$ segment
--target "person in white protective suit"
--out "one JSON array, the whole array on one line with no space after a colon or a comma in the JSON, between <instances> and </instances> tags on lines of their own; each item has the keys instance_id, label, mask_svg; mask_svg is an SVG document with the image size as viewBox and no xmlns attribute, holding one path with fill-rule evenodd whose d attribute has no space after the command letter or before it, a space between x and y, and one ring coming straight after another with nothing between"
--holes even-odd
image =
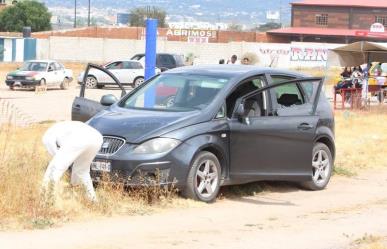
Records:
<instances>
[{"instance_id":1,"label":"person in white protective suit","mask_svg":"<svg viewBox=\"0 0 387 249\"><path fill-rule=\"evenodd\" d=\"M75 121L64 121L55 124L47 130L43 137L43 142L49 154L53 157L48 166L43 179L43 189L46 194L51 191L50 196L55 193L56 186L62 176L69 168L73 163L71 175L71 185L77 185L82 184L85 188L87 196L92 202L97 200L90 174L90 166L93 160L100 148L103 142L103 137L99 132L90 126L81 122Z\"/></svg>"}]
</instances>

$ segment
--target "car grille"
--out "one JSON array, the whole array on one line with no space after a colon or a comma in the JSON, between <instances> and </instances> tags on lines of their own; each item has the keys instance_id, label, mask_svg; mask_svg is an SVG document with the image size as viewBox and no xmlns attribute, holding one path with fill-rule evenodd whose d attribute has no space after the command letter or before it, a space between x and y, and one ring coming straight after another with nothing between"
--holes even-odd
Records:
<instances>
[{"instance_id":1,"label":"car grille","mask_svg":"<svg viewBox=\"0 0 387 249\"><path fill-rule=\"evenodd\" d=\"M16 80L25 80L26 77L24 76L13 76L13 79Z\"/></svg>"},{"instance_id":2,"label":"car grille","mask_svg":"<svg viewBox=\"0 0 387 249\"><path fill-rule=\"evenodd\" d=\"M116 153L125 143L125 141L123 138L107 136L104 136L103 139L103 143L99 152L97 153L100 155L112 155Z\"/></svg>"}]
</instances>

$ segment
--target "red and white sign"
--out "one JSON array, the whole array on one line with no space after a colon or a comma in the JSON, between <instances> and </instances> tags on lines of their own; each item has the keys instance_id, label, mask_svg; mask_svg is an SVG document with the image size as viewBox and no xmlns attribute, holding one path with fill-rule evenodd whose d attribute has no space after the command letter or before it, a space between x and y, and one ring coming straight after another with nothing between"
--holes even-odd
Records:
<instances>
[{"instance_id":1,"label":"red and white sign","mask_svg":"<svg viewBox=\"0 0 387 249\"><path fill-rule=\"evenodd\" d=\"M384 28L383 24L379 23L375 23L373 24L372 24L370 28L370 32L377 33L384 33L385 31L385 26Z\"/></svg>"}]
</instances>

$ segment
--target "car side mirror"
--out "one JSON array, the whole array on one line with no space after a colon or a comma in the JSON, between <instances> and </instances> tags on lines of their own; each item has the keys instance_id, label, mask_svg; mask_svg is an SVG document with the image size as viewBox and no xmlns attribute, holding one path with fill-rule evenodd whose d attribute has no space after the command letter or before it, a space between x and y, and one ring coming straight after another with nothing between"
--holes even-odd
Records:
<instances>
[{"instance_id":1,"label":"car side mirror","mask_svg":"<svg viewBox=\"0 0 387 249\"><path fill-rule=\"evenodd\" d=\"M102 97L100 101L101 105L106 106L110 106L118 101L118 100L115 96L111 94L109 94L102 96Z\"/></svg>"},{"instance_id":2,"label":"car side mirror","mask_svg":"<svg viewBox=\"0 0 387 249\"><path fill-rule=\"evenodd\" d=\"M48 72L50 72L54 71L53 68L48 68Z\"/></svg>"}]
</instances>

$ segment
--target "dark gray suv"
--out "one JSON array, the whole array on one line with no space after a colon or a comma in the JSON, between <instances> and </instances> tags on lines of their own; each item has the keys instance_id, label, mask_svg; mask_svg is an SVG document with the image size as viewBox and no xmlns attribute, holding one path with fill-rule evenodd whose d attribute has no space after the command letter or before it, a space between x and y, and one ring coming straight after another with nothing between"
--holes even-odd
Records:
<instances>
[{"instance_id":1,"label":"dark gray suv","mask_svg":"<svg viewBox=\"0 0 387 249\"><path fill-rule=\"evenodd\" d=\"M138 180L140 175L150 179L158 178L159 184L175 184L182 192L183 196L207 202L214 201L221 185L239 184L263 180L283 180L300 182L303 187L313 190L322 190L328 183L332 172L335 153L334 130L334 120L331 108L322 91L322 79L307 77L299 73L252 66L219 65L186 67L171 70L156 76L117 101L110 95L104 96L100 103L79 97L75 99L73 107L73 120L86 120L104 135L104 143L92 166L93 177L97 181L103 172L107 174L114 180L124 181L129 185L141 184ZM160 100L162 95L169 95L174 98L167 102Z\"/></svg>"}]
</instances>

